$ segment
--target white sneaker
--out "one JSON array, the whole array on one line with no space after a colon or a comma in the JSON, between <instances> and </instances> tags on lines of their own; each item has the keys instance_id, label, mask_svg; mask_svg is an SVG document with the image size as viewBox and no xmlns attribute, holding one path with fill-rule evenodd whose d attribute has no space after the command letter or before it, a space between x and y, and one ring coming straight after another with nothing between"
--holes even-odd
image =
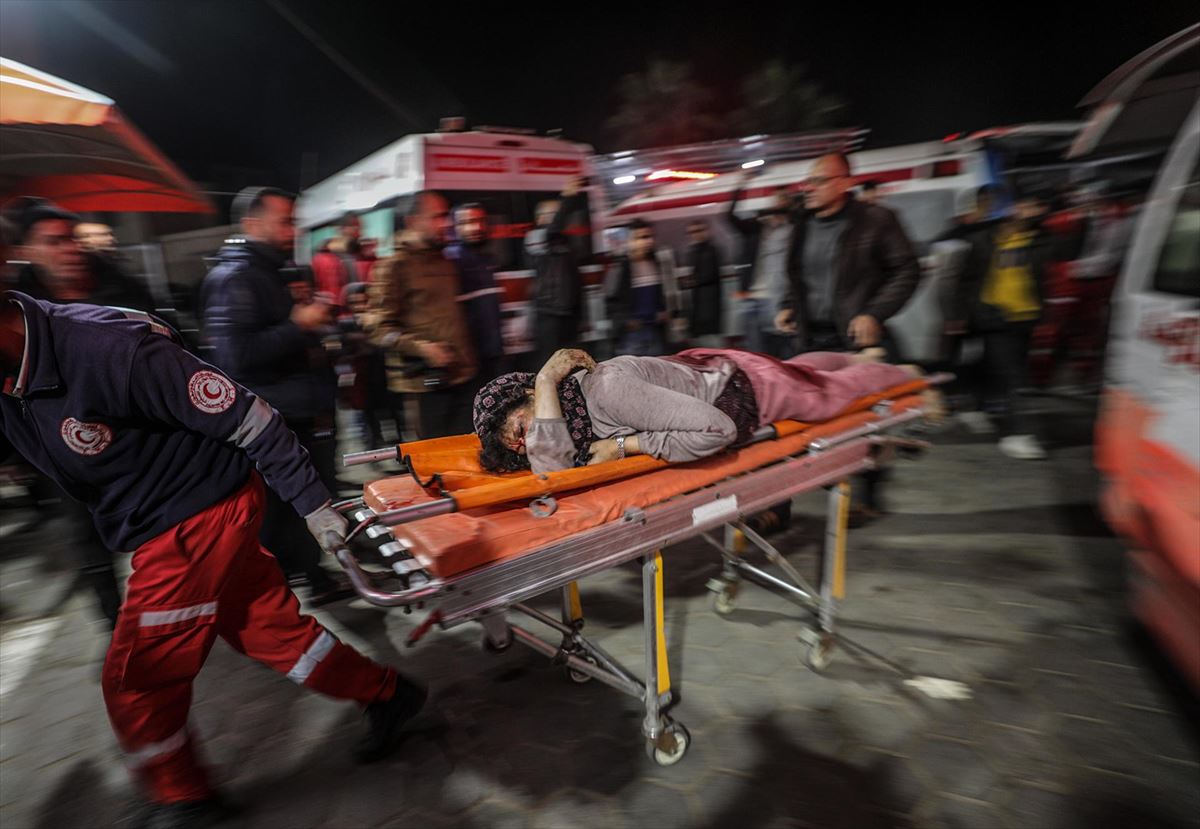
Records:
<instances>
[{"instance_id":1,"label":"white sneaker","mask_svg":"<svg viewBox=\"0 0 1200 829\"><path fill-rule=\"evenodd\" d=\"M995 431L995 427L990 418L985 412L974 410L959 413L958 418L972 434L980 435L993 434Z\"/></svg>"},{"instance_id":2,"label":"white sneaker","mask_svg":"<svg viewBox=\"0 0 1200 829\"><path fill-rule=\"evenodd\" d=\"M1047 453L1034 436L1027 435L1010 435L1001 439L998 444L999 450L1008 457L1021 460L1039 460L1047 458Z\"/></svg>"}]
</instances>

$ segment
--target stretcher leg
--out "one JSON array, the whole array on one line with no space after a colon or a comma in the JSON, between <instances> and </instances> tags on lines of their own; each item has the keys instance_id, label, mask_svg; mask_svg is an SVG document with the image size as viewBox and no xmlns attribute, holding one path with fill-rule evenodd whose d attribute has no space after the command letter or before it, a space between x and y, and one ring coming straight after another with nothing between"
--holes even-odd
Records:
<instances>
[{"instance_id":1,"label":"stretcher leg","mask_svg":"<svg viewBox=\"0 0 1200 829\"><path fill-rule=\"evenodd\" d=\"M741 579L739 565L746 548L746 535L732 525L724 525L724 545L722 549L723 568L720 576L709 581L706 588L714 593L713 608L718 615L727 616L735 610Z\"/></svg>"},{"instance_id":2,"label":"stretcher leg","mask_svg":"<svg viewBox=\"0 0 1200 829\"><path fill-rule=\"evenodd\" d=\"M818 630L810 631L803 637L809 646L807 661L812 668L820 670L827 666L835 643L835 632L837 604L844 597L845 585L846 545L851 494L851 487L849 481L843 481L829 489L826 524L826 534L821 566L818 614Z\"/></svg>"},{"instance_id":3,"label":"stretcher leg","mask_svg":"<svg viewBox=\"0 0 1200 829\"><path fill-rule=\"evenodd\" d=\"M760 535L740 521L736 526L766 555L769 561L777 566L785 572L799 589L800 594L813 596L817 593L800 573L776 548ZM743 566L739 561L739 569L747 569Z\"/></svg>"},{"instance_id":4,"label":"stretcher leg","mask_svg":"<svg viewBox=\"0 0 1200 829\"><path fill-rule=\"evenodd\" d=\"M643 558L643 584L646 676L644 701L646 712L642 731L646 738L648 755L659 765L672 765L682 759L691 740L685 728L663 714L663 708L671 701L671 688L664 628L663 560L660 550Z\"/></svg>"},{"instance_id":5,"label":"stretcher leg","mask_svg":"<svg viewBox=\"0 0 1200 829\"><path fill-rule=\"evenodd\" d=\"M632 694L640 699L643 695L640 681L602 648L582 636L577 628L573 628L523 603L515 603L511 608L559 632L562 636L562 642L557 650L547 643L548 651L537 648L566 666L568 679L581 684L595 677L595 673L577 670L577 661L581 660L611 673L626 683L639 689Z\"/></svg>"},{"instance_id":6,"label":"stretcher leg","mask_svg":"<svg viewBox=\"0 0 1200 829\"><path fill-rule=\"evenodd\" d=\"M582 627L583 615L578 582L573 581L562 588L562 620L567 626L575 628Z\"/></svg>"},{"instance_id":7,"label":"stretcher leg","mask_svg":"<svg viewBox=\"0 0 1200 829\"><path fill-rule=\"evenodd\" d=\"M594 664L596 660L581 643L582 638L577 635L583 626L583 616L578 583L573 581L561 587L561 615L563 624L571 633L564 632L562 647L563 653L571 653ZM578 684L586 683L592 679L590 675L576 671L567 666L567 678Z\"/></svg>"},{"instance_id":8,"label":"stretcher leg","mask_svg":"<svg viewBox=\"0 0 1200 829\"><path fill-rule=\"evenodd\" d=\"M599 680L612 687L635 697L642 697L644 693L641 685L621 675L615 674L593 663L571 654L567 654L563 657L568 668ZM544 641L534 634L516 625L511 625L512 634L515 640L550 658L558 658L561 652L556 646Z\"/></svg>"}]
</instances>

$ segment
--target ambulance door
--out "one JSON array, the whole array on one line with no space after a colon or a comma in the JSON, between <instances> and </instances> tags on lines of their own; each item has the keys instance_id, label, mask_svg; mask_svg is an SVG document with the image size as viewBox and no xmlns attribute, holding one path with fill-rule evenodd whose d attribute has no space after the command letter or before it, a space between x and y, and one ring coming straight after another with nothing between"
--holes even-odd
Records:
<instances>
[{"instance_id":1,"label":"ambulance door","mask_svg":"<svg viewBox=\"0 0 1200 829\"><path fill-rule=\"evenodd\" d=\"M1106 379L1109 389L1144 406L1150 414L1144 439L1162 446L1200 471L1200 106L1198 102L1181 129L1138 220L1135 234L1114 298L1114 323L1111 330Z\"/></svg>"}]
</instances>

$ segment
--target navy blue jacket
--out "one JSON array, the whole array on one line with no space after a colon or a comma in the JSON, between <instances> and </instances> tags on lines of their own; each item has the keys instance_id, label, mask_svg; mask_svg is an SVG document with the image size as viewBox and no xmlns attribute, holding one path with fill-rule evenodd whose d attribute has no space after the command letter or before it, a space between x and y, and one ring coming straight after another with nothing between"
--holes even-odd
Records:
<instances>
[{"instance_id":1,"label":"navy blue jacket","mask_svg":"<svg viewBox=\"0 0 1200 829\"><path fill-rule=\"evenodd\" d=\"M201 293L203 326L206 338L213 347L212 360L235 380L265 399L288 419L307 419L335 412L336 376L318 335L301 329L289 319L295 301L287 284L297 278L285 269L285 255L264 245L251 242L223 247L218 256L219 261L205 278Z\"/></svg>"},{"instance_id":2,"label":"navy blue jacket","mask_svg":"<svg viewBox=\"0 0 1200 829\"><path fill-rule=\"evenodd\" d=\"M16 301L23 309L27 333L25 356L6 393L0 394L0 461L13 449L90 509L102 540L112 550L129 551L240 489L257 463L268 484L304 516L331 499L304 451L281 417L260 398L174 343L171 331L147 315L90 305L59 305L36 300L15 291L0 295L0 302Z\"/></svg>"},{"instance_id":3,"label":"navy blue jacket","mask_svg":"<svg viewBox=\"0 0 1200 829\"><path fill-rule=\"evenodd\" d=\"M459 300L463 307L470 334L478 356L481 361L498 359L503 356L500 301L503 289L498 287L494 278L495 266L489 256L480 248L456 242L445 249L446 257L457 264L459 276Z\"/></svg>"}]
</instances>

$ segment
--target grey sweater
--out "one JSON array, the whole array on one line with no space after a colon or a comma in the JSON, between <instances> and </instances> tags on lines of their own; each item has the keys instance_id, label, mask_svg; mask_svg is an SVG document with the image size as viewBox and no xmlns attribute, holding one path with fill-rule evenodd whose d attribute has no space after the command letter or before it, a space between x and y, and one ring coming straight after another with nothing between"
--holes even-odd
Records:
<instances>
[{"instance_id":1,"label":"grey sweater","mask_svg":"<svg viewBox=\"0 0 1200 829\"><path fill-rule=\"evenodd\" d=\"M738 432L732 420L713 405L737 367L726 359L705 370L653 357L620 356L598 364L594 371L577 373L597 440L637 434L642 453L672 462L686 462L708 456L733 443ZM526 436L526 450L533 472L540 474L572 467L576 451L564 419L535 419Z\"/></svg>"}]
</instances>

